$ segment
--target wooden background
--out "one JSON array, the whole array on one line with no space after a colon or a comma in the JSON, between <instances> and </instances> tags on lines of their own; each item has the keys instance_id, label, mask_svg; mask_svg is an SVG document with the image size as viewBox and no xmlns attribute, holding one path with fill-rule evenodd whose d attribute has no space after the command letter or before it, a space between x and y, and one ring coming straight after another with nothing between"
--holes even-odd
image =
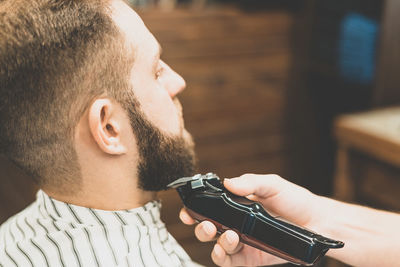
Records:
<instances>
[{"instance_id":1,"label":"wooden background","mask_svg":"<svg viewBox=\"0 0 400 267\"><path fill-rule=\"evenodd\" d=\"M332 191L335 147L331 130L333 118L340 112L369 107L373 102L361 89L348 92L344 89L354 87L335 81L332 77L335 70L328 66L315 64L309 49L318 44L318 27L322 25L317 13L316 0L301 1L301 9L273 8L262 8L250 11L230 6L208 8L204 9L182 8L167 12L151 9L139 12L145 23L162 45L164 52L163 59L186 79L188 87L180 97L183 105L186 126L195 138L200 172L215 172L221 177L234 177L246 173L276 173L319 194L329 195ZM33 201L36 189L28 177L5 159L0 158L0 223ZM168 228L194 259L207 266L213 266L209 256L213 244L202 244L193 238L193 228L183 225L177 218L181 204L174 190L160 193L163 203L163 216ZM400 102L392 96L397 95L394 78L389 88L381 83L375 93L378 104ZM381 62L380 69L398 64L387 54ZM392 47L387 38L383 38L387 47ZM395 23L389 28L391 32L396 30Z\"/></svg>"},{"instance_id":2,"label":"wooden background","mask_svg":"<svg viewBox=\"0 0 400 267\"><path fill-rule=\"evenodd\" d=\"M194 136L197 146L196 150L199 158L199 172L214 172L223 177L234 177L247 172L260 173L285 173L288 155L291 148L286 137L290 134L286 129L284 117L287 103L287 88L292 59L290 44L290 33L293 26L293 18L286 12L272 12L244 13L234 8L197 11L178 10L171 13L154 12L142 13L142 18L164 48L163 59L186 79L188 86L186 91L182 93L181 99L187 128ZM176 192L171 191L161 194L164 201L164 218L171 232L188 251L196 261L211 266L210 254L213 244L201 244L193 238L193 231L191 227L186 227L176 218L181 205Z\"/></svg>"},{"instance_id":3,"label":"wooden background","mask_svg":"<svg viewBox=\"0 0 400 267\"><path fill-rule=\"evenodd\" d=\"M294 133L289 132L285 121L288 93L288 84L292 63L291 36L294 20L290 13L283 11L244 12L233 7L202 10L180 9L169 12L153 10L140 13L146 24L162 45L164 52L163 59L187 80L188 88L180 97L184 108L186 126L193 135L196 141L200 172L214 172L223 177L234 177L247 172L258 173L276 173L286 175L288 158L293 149L290 145L289 138ZM161 194L164 201L164 217L169 229L195 260L209 266L213 266L210 258L211 244L201 244L194 239L192 227L187 227L180 223L177 217L181 204L176 193L170 190ZM32 201L35 189L29 180L15 167L3 161L0 197L1 203L10 203L9 207L2 204L0 222Z\"/></svg>"}]
</instances>

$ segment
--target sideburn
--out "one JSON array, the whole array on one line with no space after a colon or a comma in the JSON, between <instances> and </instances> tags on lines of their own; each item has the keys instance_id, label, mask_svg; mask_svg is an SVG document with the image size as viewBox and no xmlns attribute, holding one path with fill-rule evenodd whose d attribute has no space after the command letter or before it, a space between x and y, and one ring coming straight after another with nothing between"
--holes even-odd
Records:
<instances>
[{"instance_id":1,"label":"sideburn","mask_svg":"<svg viewBox=\"0 0 400 267\"><path fill-rule=\"evenodd\" d=\"M139 149L139 155L140 159L138 165L138 174L139 182L138 187L146 191L159 191L167 189L168 184L178 178L194 175L196 162L193 145L182 137L169 137L162 133L159 129L146 119L144 114L141 112L138 101L131 99L130 103L126 103L126 110L128 113L133 131L137 139L137 145Z\"/></svg>"}]
</instances>

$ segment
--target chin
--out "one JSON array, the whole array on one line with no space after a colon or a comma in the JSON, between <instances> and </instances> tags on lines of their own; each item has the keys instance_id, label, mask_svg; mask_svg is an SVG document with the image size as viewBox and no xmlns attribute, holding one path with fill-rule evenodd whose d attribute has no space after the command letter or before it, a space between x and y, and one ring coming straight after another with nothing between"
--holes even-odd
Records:
<instances>
[{"instance_id":1,"label":"chin","mask_svg":"<svg viewBox=\"0 0 400 267\"><path fill-rule=\"evenodd\" d=\"M192 133L190 133L184 128L182 132L182 136L188 146L189 145L193 150L195 146L195 143L191 134Z\"/></svg>"}]
</instances>

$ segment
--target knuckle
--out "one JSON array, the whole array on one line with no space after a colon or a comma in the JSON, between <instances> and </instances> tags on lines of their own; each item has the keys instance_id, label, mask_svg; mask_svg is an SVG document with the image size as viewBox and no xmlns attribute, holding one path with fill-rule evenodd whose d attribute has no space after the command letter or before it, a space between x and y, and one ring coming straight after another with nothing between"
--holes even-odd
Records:
<instances>
[{"instance_id":1,"label":"knuckle","mask_svg":"<svg viewBox=\"0 0 400 267\"><path fill-rule=\"evenodd\" d=\"M254 178L252 177L257 176L255 174L251 173L247 173L242 175L241 174L240 178L249 179Z\"/></svg>"},{"instance_id":2,"label":"knuckle","mask_svg":"<svg viewBox=\"0 0 400 267\"><path fill-rule=\"evenodd\" d=\"M282 179L279 175L275 174L270 174L266 176L270 179L278 180Z\"/></svg>"}]
</instances>

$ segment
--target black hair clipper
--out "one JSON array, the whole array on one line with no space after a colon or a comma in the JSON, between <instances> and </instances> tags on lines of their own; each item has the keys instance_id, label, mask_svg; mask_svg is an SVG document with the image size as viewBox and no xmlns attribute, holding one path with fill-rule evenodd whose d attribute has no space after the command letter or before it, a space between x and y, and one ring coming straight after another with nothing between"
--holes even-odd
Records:
<instances>
[{"instance_id":1,"label":"black hair clipper","mask_svg":"<svg viewBox=\"0 0 400 267\"><path fill-rule=\"evenodd\" d=\"M260 203L254 202L244 197L238 196L231 193L225 189L218 176L212 173L204 175L199 174L192 177L179 178L167 186L171 188L176 188L187 210L192 217L198 221L208 220L214 223L220 233L230 229L238 233L242 242L282 258L292 263L302 265L312 265L318 261L330 248L341 248L345 245L343 242L330 239L305 229L272 216L266 212Z\"/></svg>"}]
</instances>

